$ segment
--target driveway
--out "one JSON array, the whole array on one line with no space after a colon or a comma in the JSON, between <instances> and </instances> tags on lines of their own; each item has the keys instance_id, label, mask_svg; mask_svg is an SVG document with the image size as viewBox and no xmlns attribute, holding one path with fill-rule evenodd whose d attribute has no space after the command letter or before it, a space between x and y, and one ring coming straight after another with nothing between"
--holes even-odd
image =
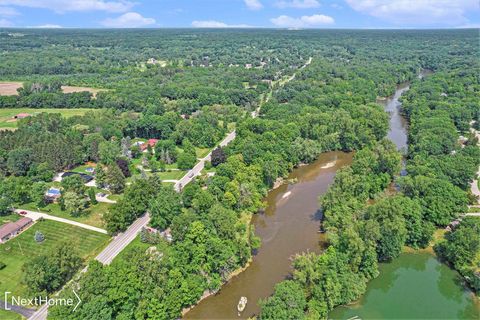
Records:
<instances>
[{"instance_id":1,"label":"driveway","mask_svg":"<svg viewBox=\"0 0 480 320\"><path fill-rule=\"evenodd\" d=\"M51 220L68 224L93 231L105 234L109 234L106 230L81 223L67 219L58 217L43 213L39 212L21 209L16 209L15 212L18 213L22 211L28 212L24 215L24 216L36 221L41 218L48 220Z\"/></svg>"},{"instance_id":2,"label":"driveway","mask_svg":"<svg viewBox=\"0 0 480 320\"><path fill-rule=\"evenodd\" d=\"M108 199L108 195L102 196L100 194L96 194L95 197L98 202L113 204L117 203L116 202L115 200Z\"/></svg>"}]
</instances>

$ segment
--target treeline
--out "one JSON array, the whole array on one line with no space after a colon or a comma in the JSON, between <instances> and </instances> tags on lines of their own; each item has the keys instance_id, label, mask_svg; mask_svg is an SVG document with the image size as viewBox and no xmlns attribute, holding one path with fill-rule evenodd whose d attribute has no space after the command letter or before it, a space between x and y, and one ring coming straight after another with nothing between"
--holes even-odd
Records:
<instances>
[{"instance_id":1,"label":"treeline","mask_svg":"<svg viewBox=\"0 0 480 320\"><path fill-rule=\"evenodd\" d=\"M407 165L408 176L398 180L402 193L392 197L385 197L374 200L373 204L367 205L367 200L372 199L386 188L400 168L400 156L389 141L385 141L373 148L366 148L357 152L352 166L338 172L333 185L321 200L325 218L324 225L328 235L329 248L320 255L310 253L298 255L294 261L292 278L277 285L273 296L261 302L260 319L327 318L328 312L338 305L349 303L359 298L366 289L366 283L378 274L377 262L392 260L400 254L404 245L416 248L423 248L429 245L436 227L443 227L466 211L469 198L468 186L475 174L480 163L480 151L475 137L468 134L469 124L480 112L478 96L478 77L467 71L440 73L415 82L403 99L403 109L411 124L409 136L410 144ZM474 290L478 290L478 255L480 251L480 242L478 238L478 223L468 219L451 232L447 233L446 240L435 246L437 253L463 274ZM461 132L469 139L462 145L458 140Z\"/></svg>"},{"instance_id":2,"label":"treeline","mask_svg":"<svg viewBox=\"0 0 480 320\"><path fill-rule=\"evenodd\" d=\"M480 164L480 150L477 138L470 131L470 126L474 126L480 115L480 83L477 66L473 69L453 70L449 72L440 72L413 83L409 92L402 98L404 111L411 124L409 135L410 146L407 164L408 176L401 181L402 190L406 195L420 203L426 219L441 228L458 219L460 214L468 212L467 204L477 204L478 200L470 193L470 182L474 179ZM452 230L445 235L445 240L434 247L438 255L461 273L472 288L478 293L480 289L480 278L478 272L478 259L480 252L480 245L478 225L474 220L460 218L459 227L452 223ZM460 139L461 134L465 139Z\"/></svg>"},{"instance_id":3,"label":"treeline","mask_svg":"<svg viewBox=\"0 0 480 320\"><path fill-rule=\"evenodd\" d=\"M398 255L407 238L412 238L418 227L407 225L406 221L410 214L417 220L421 218L419 210L413 213L407 209L416 207L409 200L402 197L377 199L373 205L367 207L367 200L375 197L391 183L394 176L400 171L401 156L390 141L383 140L373 146L362 149L355 154L352 166L338 171L333 184L327 193L322 197L321 202L325 219L323 223L328 235L330 245L326 251L319 255L313 253L299 254L294 258L292 279L277 285L273 296L261 302L260 319L296 319L305 317L315 319L326 318L329 311L338 305L348 303L357 299L365 292L367 281L378 275L377 261L388 261ZM283 287L291 287L295 289L287 294Z\"/></svg>"},{"instance_id":4,"label":"treeline","mask_svg":"<svg viewBox=\"0 0 480 320\"><path fill-rule=\"evenodd\" d=\"M314 318L325 317L334 306L355 299L364 292L367 280L377 275L377 261L387 261L397 256L404 244L422 248L429 241L432 227L421 204L416 200L401 196L386 198L378 197L400 169L400 156L391 143L383 140L388 128L388 117L375 102L376 97L392 93L397 83L414 78L419 68L457 62L455 47L460 43L467 52L476 46L476 34L471 31L444 32L382 31L244 31L141 31L113 31L97 39L86 31L54 31L42 41L59 44L57 54L32 36L37 30L23 38L1 44L16 52L11 57L23 57L22 46L34 46L44 57L65 55L64 50L80 60L74 63L68 58L61 68L54 64L48 67L40 60L41 70L61 79L113 90L98 94L95 101L116 110L94 112L67 120L69 136L80 137L80 154L98 162L119 166L117 159L138 153L135 148L126 148L129 137L161 138L154 156L148 149L147 154L159 161L179 160L182 151L208 146L228 130L228 123L237 122L237 138L231 145L218 151L212 161L216 172L213 177L204 177L184 187L180 196L153 177L143 176L125 187L124 197L105 215L108 230L113 233L124 229L139 216L149 211L153 227L171 230L172 240L169 244L155 236L143 236L150 249L132 248L107 267L93 262L77 283L82 289L82 303L74 314L69 308L51 307L49 316L55 319L113 318L118 319L146 318L171 319L179 317L183 308L194 305L204 293L216 292L232 271L244 266L259 243L249 226L250 216L264 206L262 199L277 179L285 176L294 166L312 161L321 153L328 150L358 150L353 167L340 171L332 188L322 201L325 208L326 225L332 244L324 255L303 255L296 258L294 279L280 284L276 294L265 303L260 317L278 319L282 314L297 319L307 311ZM247 68L227 65L255 55L268 63L262 68ZM252 120L246 110L255 108L261 100L267 100L270 83L261 80L278 80L273 86L273 95L263 106L258 118ZM30 67L14 65L10 59L0 63L4 75L12 74L20 76ZM158 52L165 53L168 66L150 65L141 66L141 62ZM24 146L29 141L20 122L19 134L9 141ZM165 32L170 42L159 45L158 34ZM80 70L75 77L61 74L65 69ZM91 72L85 58L91 59L99 71ZM299 71L310 55L314 58L311 65ZM282 86L286 79L297 70L296 78ZM25 120L27 127L36 127L35 119ZM374 204L366 207L367 199L376 199ZM81 48L77 51L70 49L76 42ZM11 147L5 143L4 149L11 153ZM290 292L297 304L291 303Z\"/></svg>"},{"instance_id":5,"label":"treeline","mask_svg":"<svg viewBox=\"0 0 480 320\"><path fill-rule=\"evenodd\" d=\"M100 313L110 318L146 318L169 319L178 318L182 309L195 304L205 291L215 292L234 270L245 265L251 256L251 250L259 245L258 240L245 222L253 212L258 211L263 205L262 199L266 193L266 187L261 180L261 168L257 165L246 165L241 156L230 156L226 162L217 166L217 174L209 180L188 184L180 196L170 187L162 186L160 181L153 178L136 180L132 185L127 187L123 197L105 216L109 230L114 231L125 228L137 217L148 211L151 216L151 226L161 229L170 227L173 242L169 245L163 240L153 241L151 245L157 253L149 253L139 249L134 249L123 259L118 259L110 266L103 267L93 262L86 274L80 278L79 284L82 288L82 304L74 314L64 308L51 308L49 315L55 319L81 319L90 318ZM118 303L120 296L114 292L132 293L127 303Z\"/></svg>"}]
</instances>

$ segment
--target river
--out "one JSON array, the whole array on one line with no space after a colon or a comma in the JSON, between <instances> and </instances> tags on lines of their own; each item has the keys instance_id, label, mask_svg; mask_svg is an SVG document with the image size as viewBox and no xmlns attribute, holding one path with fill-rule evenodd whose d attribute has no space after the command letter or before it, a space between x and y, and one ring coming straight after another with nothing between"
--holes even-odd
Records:
<instances>
[{"instance_id":1,"label":"river","mask_svg":"<svg viewBox=\"0 0 480 320\"><path fill-rule=\"evenodd\" d=\"M225 284L218 293L203 300L185 315L184 319L245 319L259 313L258 301L271 295L275 284L285 279L291 271L291 257L298 253L308 251L319 252L322 242L322 235L318 233L321 215L318 204L318 197L328 189L338 169L352 162L352 154L337 152L330 152L321 155L314 163L295 169L288 178L299 180L295 185L283 185L269 193L266 199L267 207L264 213L254 215L251 222L255 227L256 233L262 240L262 245L248 268ZM437 261L431 251L426 250L416 253L404 253L390 264L380 264L380 276L369 283L366 294L357 302L349 306L337 307L329 316L333 318L346 319L357 316L363 319L407 318L412 319L479 318L479 303L472 293L461 286L458 273ZM401 104L398 99L409 88L408 83L399 85L393 96L381 101L385 109L391 116L388 136L395 144L399 150L407 150L407 123L400 113ZM248 297L248 304L241 316L237 315L236 307L241 296Z\"/></svg>"},{"instance_id":2,"label":"river","mask_svg":"<svg viewBox=\"0 0 480 320\"><path fill-rule=\"evenodd\" d=\"M338 169L351 163L352 159L352 154L337 152L329 152L321 155L318 160L311 164L297 168L290 174L289 179L297 179L297 183L290 185L285 184L269 192L266 199L267 205L265 212L253 216L252 223L255 227L256 233L262 240L262 245L246 270L226 283L218 293L205 299L185 315L184 319L245 319L259 313L258 301L271 295L275 284L285 279L291 271L291 257L298 253L309 251L317 253L320 249L322 235L318 233L321 215L318 203L318 196L326 192ZM248 304L241 316L237 316L237 305L241 296L247 296Z\"/></svg>"},{"instance_id":3,"label":"river","mask_svg":"<svg viewBox=\"0 0 480 320\"><path fill-rule=\"evenodd\" d=\"M437 260L431 248L415 252L410 249L392 262L379 265L380 276L368 283L367 290L360 300L348 306L341 306L334 309L328 316L333 319L480 319L480 301L472 292L464 287L459 274ZM385 100L379 101L390 115L390 129L387 137L394 142L398 150L406 151L408 146L407 142L408 130L407 122L401 114L401 103L399 99L402 94L410 88L408 82L398 86L395 94ZM432 73L431 71L425 71L419 74L420 78ZM405 170L401 174L406 174Z\"/></svg>"}]
</instances>

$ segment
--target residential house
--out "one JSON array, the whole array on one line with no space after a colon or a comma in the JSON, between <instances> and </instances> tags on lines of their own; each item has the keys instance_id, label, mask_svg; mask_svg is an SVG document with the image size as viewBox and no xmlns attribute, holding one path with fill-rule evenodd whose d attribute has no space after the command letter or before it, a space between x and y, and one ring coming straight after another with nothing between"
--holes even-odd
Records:
<instances>
[{"instance_id":1,"label":"residential house","mask_svg":"<svg viewBox=\"0 0 480 320\"><path fill-rule=\"evenodd\" d=\"M156 139L150 139L145 143L144 143L141 145L140 146L141 151L144 152L150 147L153 149L158 142L160 140Z\"/></svg>"},{"instance_id":2,"label":"residential house","mask_svg":"<svg viewBox=\"0 0 480 320\"><path fill-rule=\"evenodd\" d=\"M5 224L0 227L0 243L4 243L10 239L14 237L20 233L33 223L33 220L29 218L25 217L24 217L19 220L15 222L10 222Z\"/></svg>"},{"instance_id":3,"label":"residential house","mask_svg":"<svg viewBox=\"0 0 480 320\"><path fill-rule=\"evenodd\" d=\"M61 195L61 191L59 189L55 188L50 188L45 194L45 201L51 203L55 202L59 199Z\"/></svg>"}]
</instances>

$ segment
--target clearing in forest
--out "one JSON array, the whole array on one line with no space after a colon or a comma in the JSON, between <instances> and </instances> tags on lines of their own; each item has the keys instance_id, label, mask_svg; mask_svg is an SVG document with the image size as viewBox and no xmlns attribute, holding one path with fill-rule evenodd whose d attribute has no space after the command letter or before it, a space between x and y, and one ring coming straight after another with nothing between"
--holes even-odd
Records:
<instances>
[{"instance_id":1,"label":"clearing in forest","mask_svg":"<svg viewBox=\"0 0 480 320\"><path fill-rule=\"evenodd\" d=\"M14 95L18 95L17 89L21 88L23 85L23 83L21 82L0 82L0 95L9 96Z\"/></svg>"},{"instance_id":2,"label":"clearing in forest","mask_svg":"<svg viewBox=\"0 0 480 320\"><path fill-rule=\"evenodd\" d=\"M4 109L0 109L0 130L13 130L17 128L17 119L14 117L19 114L25 113L33 116L40 113L44 112L49 113L59 113L66 118L79 115L84 115L85 113L95 109L81 108L72 109L52 108L38 108L40 109L32 108L6 108Z\"/></svg>"},{"instance_id":3,"label":"clearing in forest","mask_svg":"<svg viewBox=\"0 0 480 320\"><path fill-rule=\"evenodd\" d=\"M99 89L86 87L68 86L62 86L61 88L64 93L84 92L87 92L85 91L92 93L93 98L95 98L98 92L107 91L106 89Z\"/></svg>"}]
</instances>

